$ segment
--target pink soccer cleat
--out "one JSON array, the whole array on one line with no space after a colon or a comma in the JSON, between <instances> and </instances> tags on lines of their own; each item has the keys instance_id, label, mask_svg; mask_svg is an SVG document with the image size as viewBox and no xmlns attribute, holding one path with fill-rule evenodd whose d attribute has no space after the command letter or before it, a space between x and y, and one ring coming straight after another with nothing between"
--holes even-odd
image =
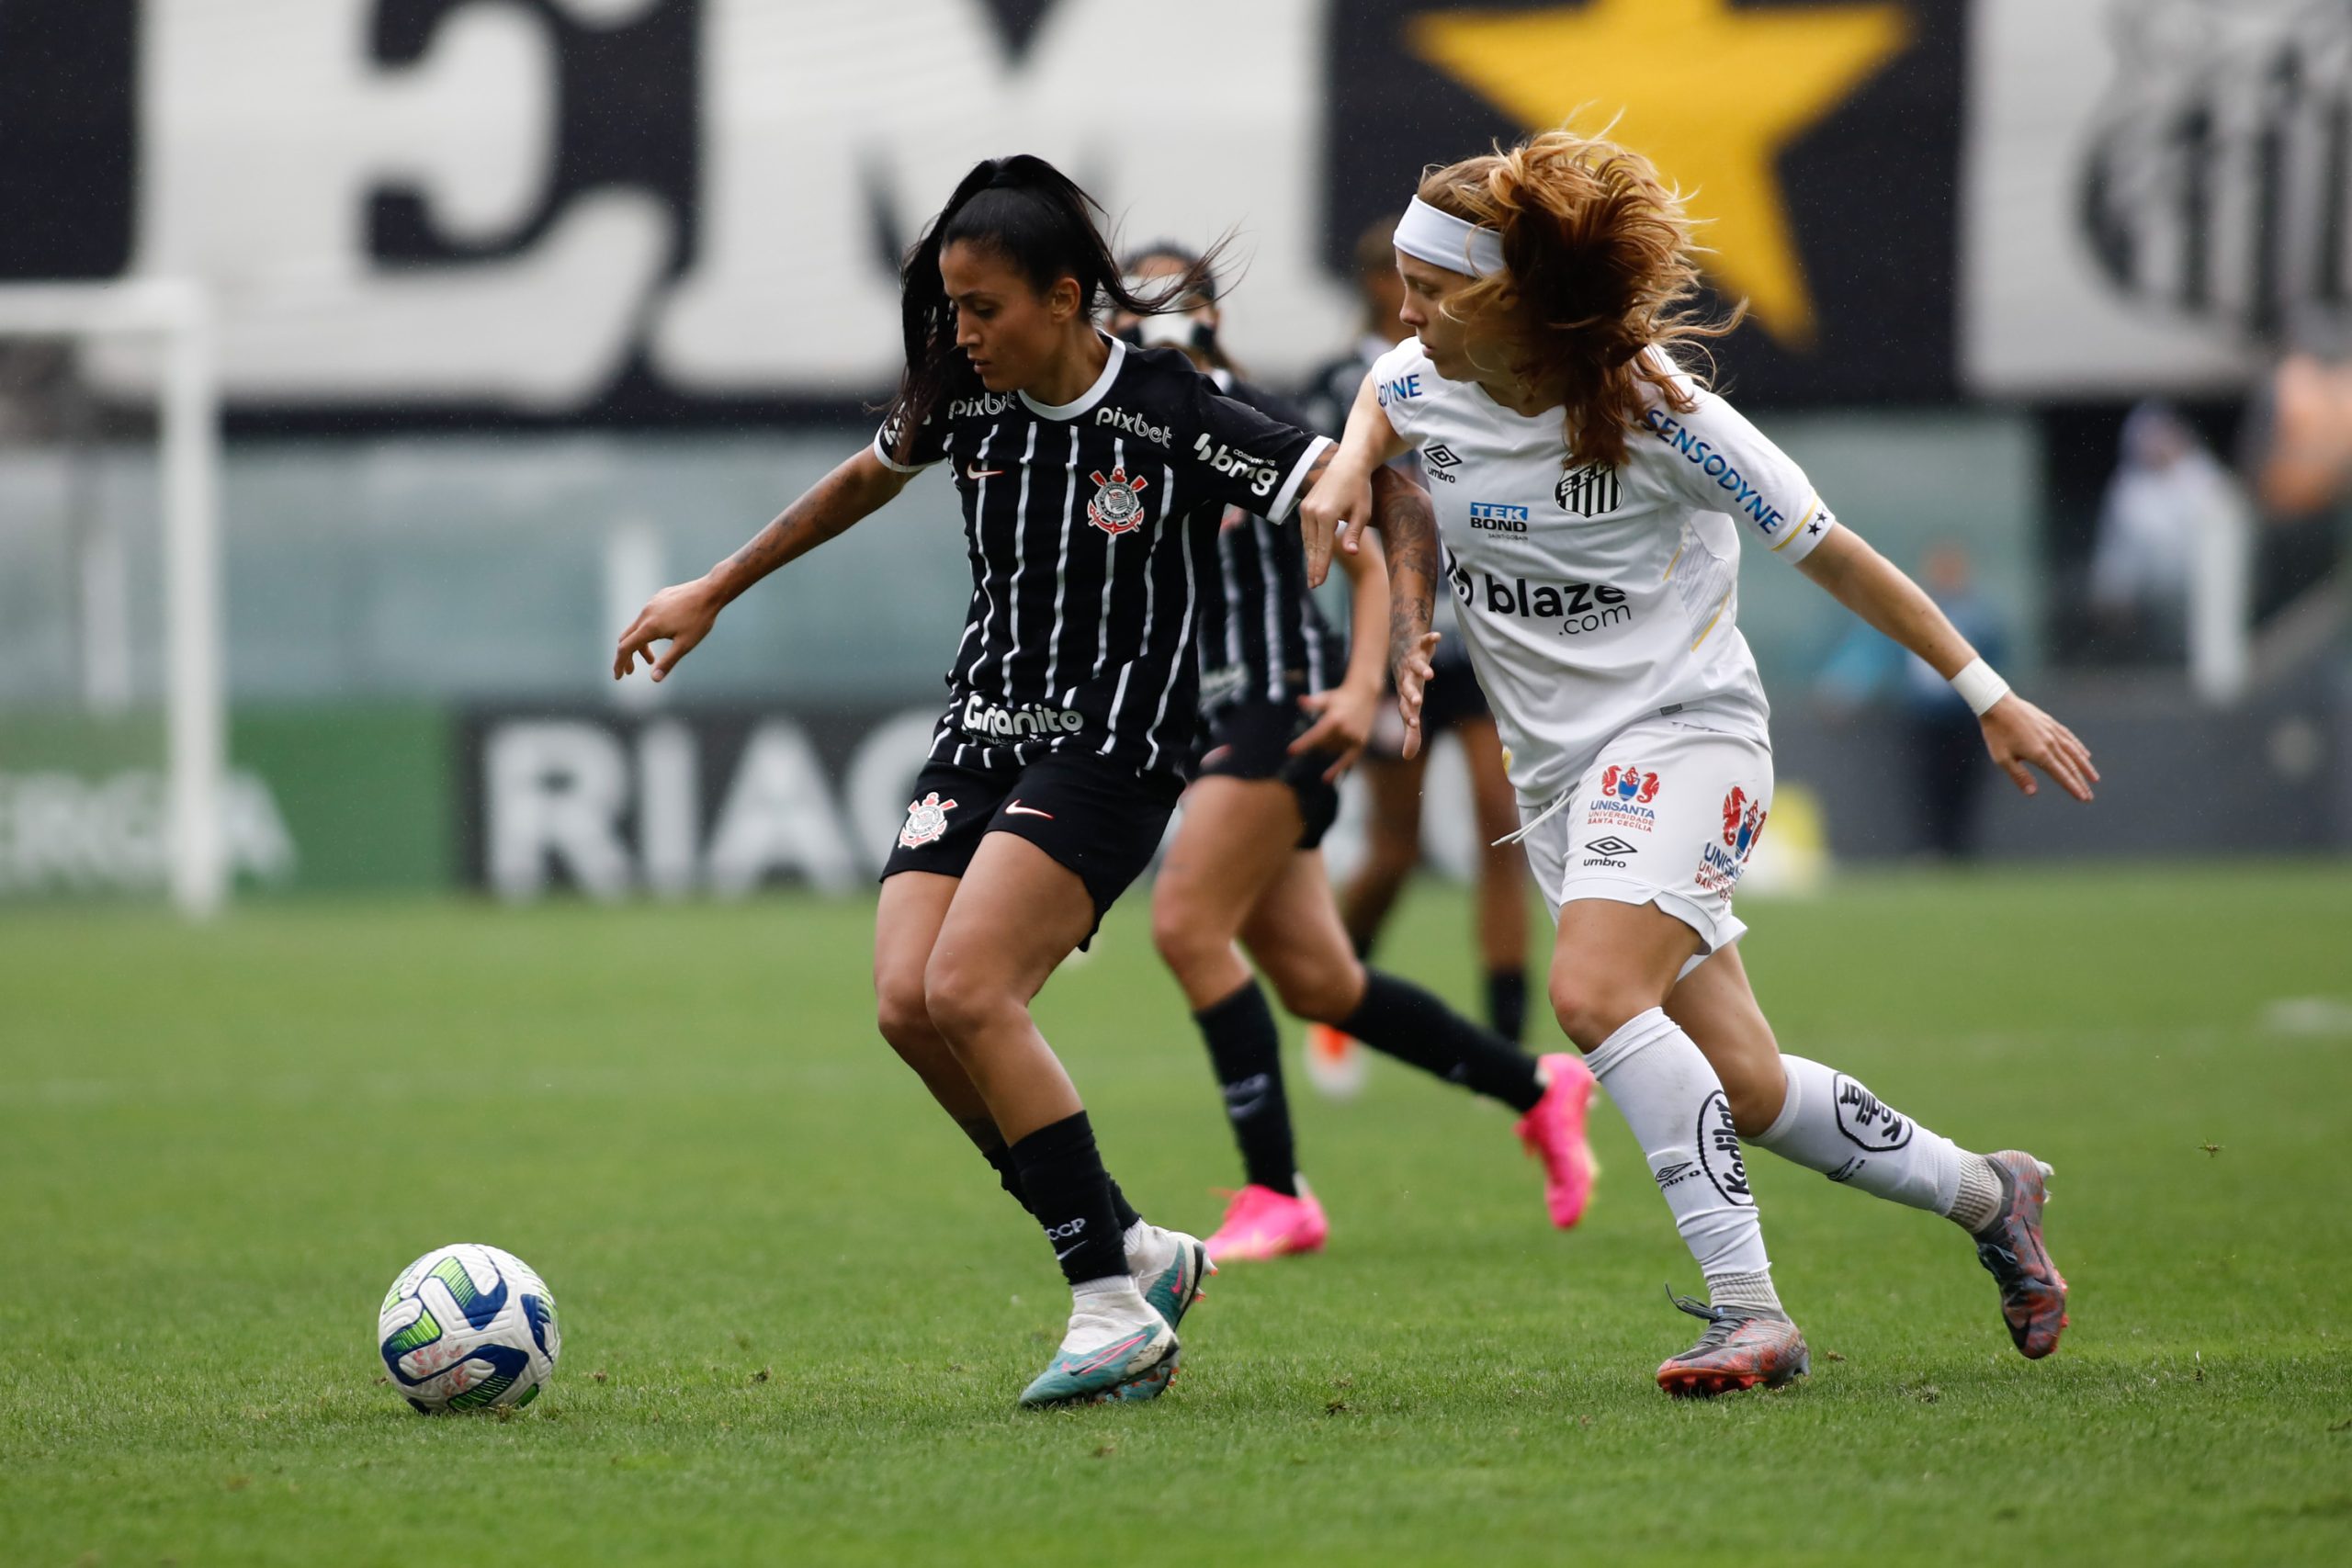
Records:
<instances>
[{"instance_id":1,"label":"pink soccer cleat","mask_svg":"<svg viewBox=\"0 0 2352 1568\"><path fill-rule=\"evenodd\" d=\"M1597 1169L1586 1135L1587 1111L1597 1080L1577 1055L1559 1052L1540 1058L1548 1086L1543 1100L1517 1122L1516 1132L1530 1156L1540 1161L1545 1168L1545 1197L1553 1224L1564 1230L1577 1225L1587 1205Z\"/></svg>"},{"instance_id":2,"label":"pink soccer cleat","mask_svg":"<svg viewBox=\"0 0 2352 1568\"><path fill-rule=\"evenodd\" d=\"M1297 1179L1298 1196L1287 1196L1263 1185L1251 1184L1233 1194L1217 1230L1204 1244L1215 1263L1265 1259L1322 1250L1329 1234L1326 1214L1302 1178Z\"/></svg>"}]
</instances>

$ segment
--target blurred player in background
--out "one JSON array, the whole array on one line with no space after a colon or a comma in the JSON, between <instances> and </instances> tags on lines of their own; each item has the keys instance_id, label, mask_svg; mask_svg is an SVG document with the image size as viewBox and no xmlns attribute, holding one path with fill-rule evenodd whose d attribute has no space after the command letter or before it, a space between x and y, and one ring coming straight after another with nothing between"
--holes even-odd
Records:
<instances>
[{"instance_id":1,"label":"blurred player in background","mask_svg":"<svg viewBox=\"0 0 2352 1568\"><path fill-rule=\"evenodd\" d=\"M1105 305L1147 316L1161 307L1128 292L1084 193L1047 163L1026 155L982 162L965 177L901 268L905 373L878 434L707 577L658 593L619 639L616 676L647 658L660 680L707 634L720 609L757 581L882 507L921 470L946 460L962 505L973 583L967 625L946 680L951 696L884 875L876 919L875 980L880 1030L1041 1226L1072 1289L1073 1309L1060 1349L1021 1397L1027 1404L1154 1397L1174 1373L1178 1324L1209 1265L1199 1241L1144 1224L1106 1173L1083 1104L1030 1014L1030 1001L1153 855L1181 789L1198 704L1193 639L1199 585L1215 577L1216 528L1228 504L1285 517L1331 443L1221 396L1180 354L1132 351L1094 324ZM1409 507L1427 505L1407 480L1385 488Z\"/></svg>"},{"instance_id":2,"label":"blurred player in background","mask_svg":"<svg viewBox=\"0 0 2352 1568\"><path fill-rule=\"evenodd\" d=\"M1452 592L1478 673L1507 726L1530 861L1558 923L1549 990L1558 1020L1630 1123L1712 1299L1677 1303L1709 1324L1695 1346L1658 1368L1661 1388L1696 1395L1784 1382L1809 1369L1808 1350L1775 1291L1740 1147L1742 1134L1838 1182L1951 1218L1973 1236L2015 1345L2030 1359L2050 1354L2065 1325L2066 1286L2041 1243L2047 1168L2024 1152L1974 1155L1896 1111L1848 1075L1780 1051L1740 964L1731 897L1769 812L1773 786L1767 705L1753 659L1735 625L1740 529L1951 681L1977 714L1991 755L2030 795L2030 761L2085 801L2097 773L2072 732L2011 692L1922 590L1834 519L1795 463L1669 356L1722 332L1687 310L1698 277L1682 204L1639 153L1563 130L1427 174L1394 235L1414 339L1383 355L1351 412L1341 453L1302 512L1317 576L1332 527L1368 513L1371 477L1405 450L1449 447L1463 482L1432 496L1438 522L1426 537L1389 528L1393 658L1409 744L1417 744L1435 597Z\"/></svg>"},{"instance_id":3,"label":"blurred player in background","mask_svg":"<svg viewBox=\"0 0 2352 1568\"><path fill-rule=\"evenodd\" d=\"M1524 1038L1527 924L1524 853L1508 837L1516 829L1516 808L1494 719L1457 637L1443 638L1422 709L1425 734L1453 731L1468 768L1478 852L1475 915L1487 1022L1494 1032L1515 1043ZM1359 955L1369 959L1406 881L1421 861L1421 817L1427 747L1407 756L1393 706L1385 704L1360 767L1369 803L1363 860L1342 892L1340 907L1349 937ZM1383 221L1361 235L1352 259L1363 310L1360 337L1351 351L1317 371L1308 386L1307 411L1317 428L1338 434L1373 363L1410 332L1398 317L1404 292L1395 266L1390 224ZM1311 1080L1328 1092L1344 1097L1360 1087L1364 1065L1352 1038L1340 1027L1318 1025L1309 1030L1306 1058ZM1441 607L1441 631L1452 629L1451 607ZM1443 456L1430 460L1442 474Z\"/></svg>"},{"instance_id":4,"label":"blurred player in background","mask_svg":"<svg viewBox=\"0 0 2352 1568\"><path fill-rule=\"evenodd\" d=\"M1184 991L1217 1076L1246 1175L1206 1247L1218 1263L1320 1250L1329 1232L1323 1207L1298 1173L1275 1019L1236 941L1247 949L1290 1013L1336 1026L1388 1055L1513 1108L1522 1145L1544 1165L1552 1221L1566 1229L1581 1216L1592 1177L1583 1122L1594 1082L1579 1059L1565 1052L1536 1061L1411 984L1364 967L1341 926L1319 845L1338 809L1337 778L1359 755L1383 702L1387 582L1376 551L1344 558L1353 590L1353 649L1333 633L1310 595L1298 533L1241 505L1228 506L1216 536L1216 570L1202 600L1200 765L1153 892L1154 941ZM1290 423L1290 406L1239 379L1219 340L1215 283L1198 254L1164 243L1128 258L1129 291L1139 298L1189 286L1183 314L1114 317L1114 328L1139 344L1179 347L1227 395Z\"/></svg>"}]
</instances>

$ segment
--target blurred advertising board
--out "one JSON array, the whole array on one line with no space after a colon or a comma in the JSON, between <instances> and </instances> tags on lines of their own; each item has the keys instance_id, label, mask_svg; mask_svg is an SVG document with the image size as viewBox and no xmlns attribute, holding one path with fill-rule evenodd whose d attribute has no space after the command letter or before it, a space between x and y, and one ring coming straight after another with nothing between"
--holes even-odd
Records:
<instances>
[{"instance_id":1,"label":"blurred advertising board","mask_svg":"<svg viewBox=\"0 0 2352 1568\"><path fill-rule=\"evenodd\" d=\"M1967 6L1961 0L1487 0L1476 6L1421 0L1195 0L1170 12L1105 0L11 0L0 9L0 279L191 274L215 286L226 393L245 420L339 430L426 421L707 423L873 400L897 373L899 255L976 156L1028 150L1059 163L1100 198L1130 241L1235 239L1227 340L1265 380L1298 379L1356 335L1351 255L1359 233L1398 210L1420 169L1575 117L1645 149L1692 197L1715 287L1751 302L1753 327L1724 345L1724 367L1751 400L1946 400L1954 390L1953 287ZM118 386L151 373L134 357L109 353L98 368Z\"/></svg>"}]
</instances>

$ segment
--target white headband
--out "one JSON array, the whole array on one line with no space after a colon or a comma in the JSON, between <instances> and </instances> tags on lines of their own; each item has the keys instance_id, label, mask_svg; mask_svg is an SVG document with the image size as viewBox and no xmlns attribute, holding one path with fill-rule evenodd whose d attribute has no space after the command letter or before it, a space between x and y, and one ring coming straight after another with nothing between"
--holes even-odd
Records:
<instances>
[{"instance_id":1,"label":"white headband","mask_svg":"<svg viewBox=\"0 0 2352 1568\"><path fill-rule=\"evenodd\" d=\"M1504 274L1507 270L1499 231L1473 224L1445 212L1414 197L1396 226L1393 241L1396 250L1441 268L1483 277Z\"/></svg>"}]
</instances>

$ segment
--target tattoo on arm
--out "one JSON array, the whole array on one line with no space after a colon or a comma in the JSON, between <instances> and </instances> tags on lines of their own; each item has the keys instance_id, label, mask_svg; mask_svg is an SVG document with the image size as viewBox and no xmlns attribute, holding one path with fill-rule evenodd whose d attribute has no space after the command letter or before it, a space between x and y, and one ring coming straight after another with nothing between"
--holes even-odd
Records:
<instances>
[{"instance_id":1,"label":"tattoo on arm","mask_svg":"<svg viewBox=\"0 0 2352 1568\"><path fill-rule=\"evenodd\" d=\"M773 571L848 529L888 497L869 495L855 457L828 473L738 550L724 564L734 594Z\"/></svg>"},{"instance_id":2,"label":"tattoo on arm","mask_svg":"<svg viewBox=\"0 0 2352 1568\"><path fill-rule=\"evenodd\" d=\"M1430 628L1440 574L1438 544L1432 507L1425 491L1394 469L1385 467L1374 472L1374 525L1381 532L1390 581L1390 662L1392 670L1412 652Z\"/></svg>"}]
</instances>

